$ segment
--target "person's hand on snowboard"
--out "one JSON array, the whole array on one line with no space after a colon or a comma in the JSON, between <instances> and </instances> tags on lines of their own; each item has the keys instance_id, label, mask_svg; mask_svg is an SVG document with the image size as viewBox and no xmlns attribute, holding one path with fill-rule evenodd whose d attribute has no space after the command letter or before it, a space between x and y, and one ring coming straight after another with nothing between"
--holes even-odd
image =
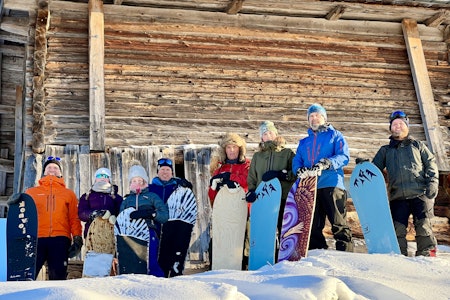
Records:
<instances>
[{"instance_id":1,"label":"person's hand on snowboard","mask_svg":"<svg viewBox=\"0 0 450 300\"><path fill-rule=\"evenodd\" d=\"M130 218L133 219L151 219L151 220L155 218L157 214L154 208L149 207L147 206L143 206L134 211L130 213Z\"/></svg>"},{"instance_id":2,"label":"person's hand on snowboard","mask_svg":"<svg viewBox=\"0 0 450 300\"><path fill-rule=\"evenodd\" d=\"M70 247L68 251L68 257L71 258L72 258L78 255L81 251L81 249L83 245L83 241L81 236L75 236L74 235L72 244Z\"/></svg>"}]
</instances>

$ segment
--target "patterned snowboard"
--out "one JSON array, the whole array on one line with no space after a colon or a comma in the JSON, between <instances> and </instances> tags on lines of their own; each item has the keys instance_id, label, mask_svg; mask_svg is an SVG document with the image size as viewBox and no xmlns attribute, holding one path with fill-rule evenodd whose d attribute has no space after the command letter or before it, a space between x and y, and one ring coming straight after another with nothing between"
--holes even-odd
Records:
<instances>
[{"instance_id":1,"label":"patterned snowboard","mask_svg":"<svg viewBox=\"0 0 450 300\"><path fill-rule=\"evenodd\" d=\"M195 224L197 217L197 202L194 194L191 189L184 187L178 187L171 195L167 201L169 212L169 221L180 220L190 224Z\"/></svg>"},{"instance_id":2,"label":"patterned snowboard","mask_svg":"<svg viewBox=\"0 0 450 300\"><path fill-rule=\"evenodd\" d=\"M28 194L22 193L16 203L10 204L9 206L7 220L7 281L34 280L36 275L37 235L38 226L37 211L34 201Z\"/></svg>"},{"instance_id":3,"label":"patterned snowboard","mask_svg":"<svg viewBox=\"0 0 450 300\"><path fill-rule=\"evenodd\" d=\"M148 247L150 235L148 226L144 219L130 219L130 213L136 210L134 207L129 207L120 212L117 218L114 228L114 234L116 238L116 247L118 262L118 274L147 274Z\"/></svg>"},{"instance_id":4,"label":"patterned snowboard","mask_svg":"<svg viewBox=\"0 0 450 300\"><path fill-rule=\"evenodd\" d=\"M112 262L115 253L115 249L114 226L106 218L106 220L101 217L96 217L89 227L85 242L85 246L87 251L84 261L83 270L83 277L102 277L109 276L111 272Z\"/></svg>"},{"instance_id":5,"label":"patterned snowboard","mask_svg":"<svg viewBox=\"0 0 450 300\"><path fill-rule=\"evenodd\" d=\"M299 179L295 182L289 192L284 210L282 227L281 232L280 247L278 257L278 261L288 260L291 261L297 261L304 257L306 257L309 245L309 240L314 210L316 194L317 177L313 176L301 180Z\"/></svg>"},{"instance_id":6,"label":"patterned snowboard","mask_svg":"<svg viewBox=\"0 0 450 300\"><path fill-rule=\"evenodd\" d=\"M356 165L350 179L350 194L359 219L366 244L368 253L392 253L401 254L396 236L390 210L385 181L382 172L373 164L369 162L365 162Z\"/></svg>"},{"instance_id":7,"label":"patterned snowboard","mask_svg":"<svg viewBox=\"0 0 450 300\"><path fill-rule=\"evenodd\" d=\"M247 204L245 200L245 192L241 187L229 190L228 186L223 186L219 191L216 196L212 213L212 270L226 269L235 270L241 270L242 266L243 252L247 214Z\"/></svg>"},{"instance_id":8,"label":"patterned snowboard","mask_svg":"<svg viewBox=\"0 0 450 300\"><path fill-rule=\"evenodd\" d=\"M2 282L6 281L7 268L7 258L6 251L7 253L6 244L7 243L6 236L6 218L0 218L0 282Z\"/></svg>"},{"instance_id":9,"label":"patterned snowboard","mask_svg":"<svg viewBox=\"0 0 450 300\"><path fill-rule=\"evenodd\" d=\"M277 227L277 223L281 200L281 186L280 181L276 178L272 179L272 180L265 182L264 181L259 184L256 190L257 198L251 207L250 220L250 249L248 270L255 270L265 265L275 263L276 237Z\"/></svg>"}]
</instances>

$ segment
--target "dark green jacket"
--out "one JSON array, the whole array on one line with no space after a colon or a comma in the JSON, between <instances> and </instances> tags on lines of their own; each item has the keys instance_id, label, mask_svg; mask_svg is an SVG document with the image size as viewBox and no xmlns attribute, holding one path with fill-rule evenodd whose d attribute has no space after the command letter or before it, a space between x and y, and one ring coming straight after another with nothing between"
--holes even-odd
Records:
<instances>
[{"instance_id":1,"label":"dark green jacket","mask_svg":"<svg viewBox=\"0 0 450 300\"><path fill-rule=\"evenodd\" d=\"M288 181L281 180L282 192L282 199L286 199L287 195L295 180L295 176L292 172L292 160L295 154L291 149L285 147L285 140L279 136L273 141L269 141L264 143L260 143L258 152L254 153L251 162L247 180L249 190L255 190L261 181L264 173L270 170L276 170L274 171L284 170L288 170Z\"/></svg>"},{"instance_id":2,"label":"dark green jacket","mask_svg":"<svg viewBox=\"0 0 450 300\"><path fill-rule=\"evenodd\" d=\"M387 169L388 179L388 192L390 201L398 199L408 199L424 195L427 188L431 185L435 185L437 191L438 183L438 169L434 156L424 143L409 137L400 142L391 139L391 144L382 146L374 157L373 163L381 170Z\"/></svg>"}]
</instances>

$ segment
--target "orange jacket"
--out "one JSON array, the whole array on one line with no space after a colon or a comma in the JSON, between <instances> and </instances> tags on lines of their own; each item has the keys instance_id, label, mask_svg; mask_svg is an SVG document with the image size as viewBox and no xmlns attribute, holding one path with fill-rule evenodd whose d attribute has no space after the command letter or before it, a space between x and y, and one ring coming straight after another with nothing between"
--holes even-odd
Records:
<instances>
[{"instance_id":1,"label":"orange jacket","mask_svg":"<svg viewBox=\"0 0 450 300\"><path fill-rule=\"evenodd\" d=\"M65 236L72 240L72 236L81 236L82 229L78 214L78 200L74 192L66 187L63 179L52 175L48 175L39 180L39 186L33 187L26 190L26 193L31 196L36 204L38 217L38 238L45 237Z\"/></svg>"}]
</instances>

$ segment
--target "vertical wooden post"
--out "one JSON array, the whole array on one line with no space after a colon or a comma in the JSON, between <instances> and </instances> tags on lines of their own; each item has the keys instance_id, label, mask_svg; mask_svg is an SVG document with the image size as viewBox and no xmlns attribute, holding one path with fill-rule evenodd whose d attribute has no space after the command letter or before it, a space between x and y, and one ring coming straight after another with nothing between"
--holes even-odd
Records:
<instances>
[{"instance_id":1,"label":"vertical wooden post","mask_svg":"<svg viewBox=\"0 0 450 300\"><path fill-rule=\"evenodd\" d=\"M435 154L438 167L440 171L448 171L450 170L443 141L443 138L439 123L437 111L434 102L434 98L430 80L428 74L426 63L421 41L418 30L416 21L411 19L403 19L402 23L402 27L407 50L413 78L417 97L419 104L426 137L431 151Z\"/></svg>"},{"instance_id":2,"label":"vertical wooden post","mask_svg":"<svg viewBox=\"0 0 450 300\"><path fill-rule=\"evenodd\" d=\"M23 86L16 86L16 97L15 120L15 148L14 169L13 192L16 193L21 192L21 188L22 168L24 154L23 140Z\"/></svg>"},{"instance_id":3,"label":"vertical wooden post","mask_svg":"<svg viewBox=\"0 0 450 300\"><path fill-rule=\"evenodd\" d=\"M103 4L102 0L89 0L89 89L90 130L90 151L104 151L105 147L105 142L104 138L105 132L105 110L104 87L104 25Z\"/></svg>"}]
</instances>

